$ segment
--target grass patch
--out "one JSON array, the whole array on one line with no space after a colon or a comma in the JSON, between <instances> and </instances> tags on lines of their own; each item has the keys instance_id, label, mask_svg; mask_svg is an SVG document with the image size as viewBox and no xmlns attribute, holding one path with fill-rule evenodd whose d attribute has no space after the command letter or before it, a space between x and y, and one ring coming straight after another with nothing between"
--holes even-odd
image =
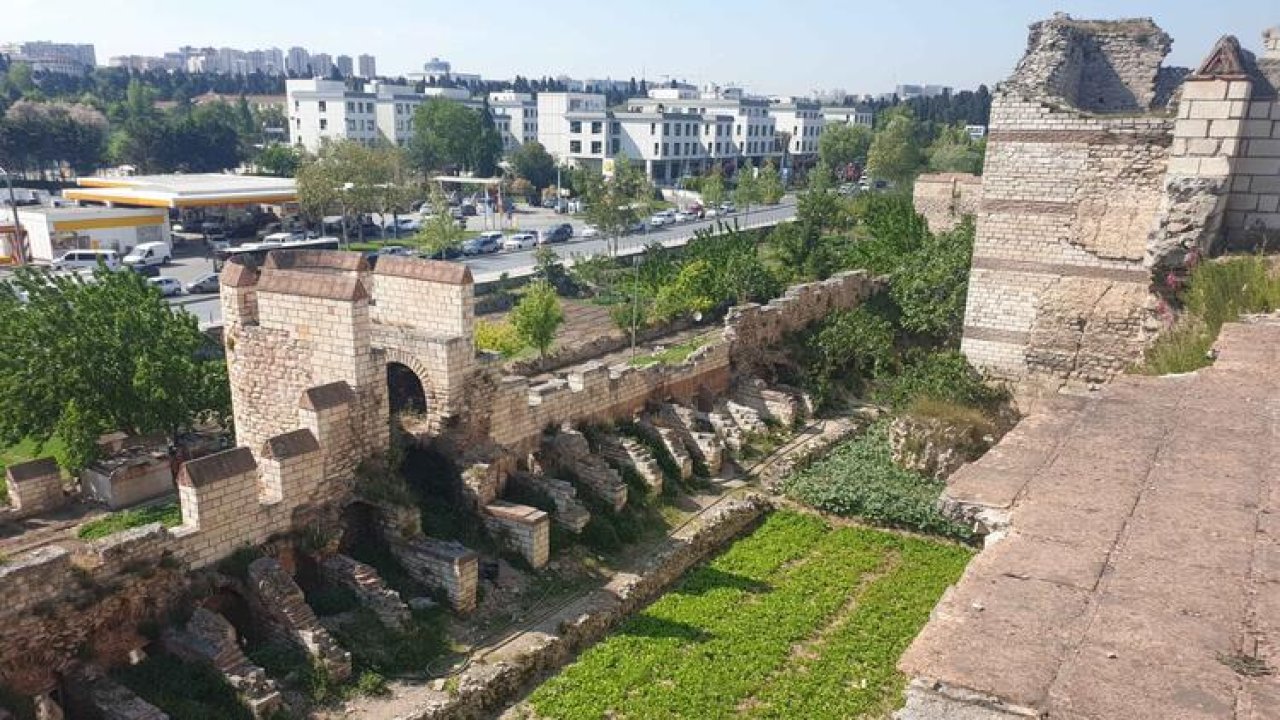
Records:
<instances>
[{"instance_id":1,"label":"grass patch","mask_svg":"<svg viewBox=\"0 0 1280 720\"><path fill-rule=\"evenodd\" d=\"M212 668L182 662L170 656L153 656L138 665L119 668L114 674L116 679L147 701L158 707L171 717L187 720L252 720L253 716L239 701L233 688Z\"/></svg>"},{"instance_id":2,"label":"grass patch","mask_svg":"<svg viewBox=\"0 0 1280 720\"><path fill-rule=\"evenodd\" d=\"M440 606L426 611L414 611L411 622L403 632L387 628L369 608L358 608L335 627L334 635L341 646L351 652L355 669L361 672L373 673L381 677L425 674L430 664L446 654L450 648L446 635L447 613Z\"/></svg>"},{"instance_id":3,"label":"grass patch","mask_svg":"<svg viewBox=\"0 0 1280 720\"><path fill-rule=\"evenodd\" d=\"M973 535L969 528L946 518L937 511L935 504L946 484L899 468L893 461L888 439L887 422L881 421L869 427L865 433L840 445L827 456L786 479L782 486L788 496L814 507L840 515L858 517L875 524L966 540Z\"/></svg>"},{"instance_id":4,"label":"grass patch","mask_svg":"<svg viewBox=\"0 0 1280 720\"><path fill-rule=\"evenodd\" d=\"M99 539L115 533L157 522L166 527L174 527L182 523L181 509L177 501L127 510L110 514L101 518L85 523L78 528L77 535L80 539L89 540Z\"/></svg>"},{"instance_id":5,"label":"grass patch","mask_svg":"<svg viewBox=\"0 0 1280 720\"><path fill-rule=\"evenodd\" d=\"M654 353L634 357L629 360L629 365L639 367L656 364L681 364L693 353L707 344L708 338L700 337L664 349Z\"/></svg>"},{"instance_id":6,"label":"grass patch","mask_svg":"<svg viewBox=\"0 0 1280 720\"><path fill-rule=\"evenodd\" d=\"M671 591L533 693L528 701L542 718L771 716L776 717L854 717L869 709L886 708L899 701L904 679L893 668L897 658L922 625L941 592L959 576L970 555L968 549L856 527L832 529L816 517L778 511L759 528L709 564L690 573Z\"/></svg>"},{"instance_id":7,"label":"grass patch","mask_svg":"<svg viewBox=\"0 0 1280 720\"><path fill-rule=\"evenodd\" d=\"M1261 256L1231 258L1199 264L1191 273L1186 287L1180 296L1184 309L1182 317L1161 335L1146 353L1144 363L1135 370L1141 374L1158 375L1188 372L1207 366L1213 361L1210 352L1223 324L1237 320L1242 314L1270 312L1280 308L1280 279L1275 276L1267 259Z\"/></svg>"}]
</instances>

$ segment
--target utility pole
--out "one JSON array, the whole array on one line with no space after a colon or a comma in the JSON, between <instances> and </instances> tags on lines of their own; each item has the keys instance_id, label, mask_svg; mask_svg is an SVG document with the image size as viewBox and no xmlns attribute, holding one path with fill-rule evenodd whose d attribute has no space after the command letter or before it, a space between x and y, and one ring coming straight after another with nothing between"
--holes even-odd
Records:
<instances>
[{"instance_id":1,"label":"utility pole","mask_svg":"<svg viewBox=\"0 0 1280 720\"><path fill-rule=\"evenodd\" d=\"M631 329L631 357L634 358L636 354L636 339L638 319L639 292L638 277L639 268L641 263L641 255L637 254L633 256L633 307Z\"/></svg>"}]
</instances>

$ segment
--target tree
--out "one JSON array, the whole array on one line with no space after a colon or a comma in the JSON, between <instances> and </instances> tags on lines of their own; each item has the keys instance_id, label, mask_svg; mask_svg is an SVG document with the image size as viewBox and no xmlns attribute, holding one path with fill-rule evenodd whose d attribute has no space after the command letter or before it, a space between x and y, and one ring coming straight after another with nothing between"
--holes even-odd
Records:
<instances>
[{"instance_id":1,"label":"tree","mask_svg":"<svg viewBox=\"0 0 1280 720\"><path fill-rule=\"evenodd\" d=\"M630 162L626 155L620 154L615 159L613 176L607 179L599 175L584 173L575 178L575 183L580 187L587 202L586 214L588 221L599 229L609 241L609 255L616 254L619 237L642 218L647 217L653 196L653 187L640 167Z\"/></svg>"},{"instance_id":2,"label":"tree","mask_svg":"<svg viewBox=\"0 0 1280 720\"><path fill-rule=\"evenodd\" d=\"M868 171L872 176L900 183L910 180L918 172L921 162L921 157L916 135L917 128L914 120L907 114L899 114L892 117L881 131L877 132L871 144L868 157Z\"/></svg>"},{"instance_id":3,"label":"tree","mask_svg":"<svg viewBox=\"0 0 1280 720\"><path fill-rule=\"evenodd\" d=\"M545 281L539 281L529 286L519 303L511 312L510 320L521 340L527 345L537 347L541 358L545 359L546 353L552 342L558 329L564 321L564 315L555 289Z\"/></svg>"},{"instance_id":4,"label":"tree","mask_svg":"<svg viewBox=\"0 0 1280 720\"><path fill-rule=\"evenodd\" d=\"M725 195L725 190L723 176L721 169L718 164L711 173L702 179L700 193L703 203L708 207L713 207L717 206L724 201Z\"/></svg>"},{"instance_id":5,"label":"tree","mask_svg":"<svg viewBox=\"0 0 1280 720\"><path fill-rule=\"evenodd\" d=\"M777 205L785 194L785 190L777 169L771 160L765 164L756 180L758 200L767 205Z\"/></svg>"},{"instance_id":6,"label":"tree","mask_svg":"<svg viewBox=\"0 0 1280 720\"><path fill-rule=\"evenodd\" d=\"M832 124L826 126L820 136L818 147L820 161L824 163L830 168L839 170L851 164L865 165L872 140L873 134L870 128L863 125L843 124Z\"/></svg>"},{"instance_id":7,"label":"tree","mask_svg":"<svg viewBox=\"0 0 1280 720\"><path fill-rule=\"evenodd\" d=\"M387 158L396 149L387 147L369 147L354 140L323 144L317 156L306 160L297 172L298 199L304 213L314 221L320 221L329 213L336 210L343 219L344 240L347 234L347 220L364 214L378 211L384 207L386 187L394 181ZM364 223L355 223L361 228Z\"/></svg>"},{"instance_id":8,"label":"tree","mask_svg":"<svg viewBox=\"0 0 1280 720\"><path fill-rule=\"evenodd\" d=\"M736 187L733 194L734 202L742 207L744 211L749 211L751 205L758 202L760 198L760 190L757 178L752 167L747 163L738 168L736 180Z\"/></svg>"},{"instance_id":9,"label":"tree","mask_svg":"<svg viewBox=\"0 0 1280 720\"><path fill-rule=\"evenodd\" d=\"M295 147L287 144L279 143L274 143L265 147L259 154L255 162L258 169L262 174L279 177L294 177L302 161L301 155Z\"/></svg>"},{"instance_id":10,"label":"tree","mask_svg":"<svg viewBox=\"0 0 1280 720\"><path fill-rule=\"evenodd\" d=\"M683 315L707 312L721 300L715 293L717 282L714 269L705 259L696 259L684 264L673 279L660 287L651 310L653 321L666 322Z\"/></svg>"},{"instance_id":11,"label":"tree","mask_svg":"<svg viewBox=\"0 0 1280 720\"><path fill-rule=\"evenodd\" d=\"M413 119L414 133L410 141L410 154L414 163L424 172L451 166L474 171L483 176L491 176L501 152L501 140L493 126L492 119L455 101L435 97L417 108Z\"/></svg>"},{"instance_id":12,"label":"tree","mask_svg":"<svg viewBox=\"0 0 1280 720\"><path fill-rule=\"evenodd\" d=\"M433 258L446 259L448 251L458 249L466 235L465 231L460 228L452 216L448 202L438 184L432 183L429 198L433 213L425 219L420 231L413 237L412 242Z\"/></svg>"},{"instance_id":13,"label":"tree","mask_svg":"<svg viewBox=\"0 0 1280 720\"><path fill-rule=\"evenodd\" d=\"M943 129L927 151L929 168L936 172L960 172L974 174L981 174L986 144L985 138L975 142L968 134L962 126L953 126Z\"/></svg>"},{"instance_id":14,"label":"tree","mask_svg":"<svg viewBox=\"0 0 1280 720\"><path fill-rule=\"evenodd\" d=\"M536 141L529 141L522 145L513 152L510 159L516 173L520 177L529 181L538 192L554 184L556 175L556 164L554 158L547 152L542 144Z\"/></svg>"},{"instance_id":15,"label":"tree","mask_svg":"<svg viewBox=\"0 0 1280 720\"><path fill-rule=\"evenodd\" d=\"M67 450L59 460L68 470L79 471L95 458L97 437L104 432L118 430L133 434L162 431L172 437L203 413L214 413L222 420L231 411L224 364L198 358L207 341L193 315L174 309L136 273L97 271L91 283L76 277L55 277L36 269L19 269L9 285L0 286L0 371L0 443L9 444L28 437L42 443L56 438Z\"/></svg>"}]
</instances>

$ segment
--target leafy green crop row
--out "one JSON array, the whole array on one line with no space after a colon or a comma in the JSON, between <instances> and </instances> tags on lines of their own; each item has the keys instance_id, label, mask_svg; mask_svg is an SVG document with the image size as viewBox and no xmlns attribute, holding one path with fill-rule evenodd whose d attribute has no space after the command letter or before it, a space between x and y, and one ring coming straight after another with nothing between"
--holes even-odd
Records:
<instances>
[{"instance_id":1,"label":"leafy green crop row","mask_svg":"<svg viewBox=\"0 0 1280 720\"><path fill-rule=\"evenodd\" d=\"M539 715L548 718L618 718L777 716L818 718L854 716L825 708L883 708L898 700L902 681L893 668L898 656L926 619L935 599L960 573L969 554L964 549L852 526L833 530L815 517L783 512L772 515L761 528L706 566L691 573L676 588L536 691L529 700Z\"/></svg>"},{"instance_id":2,"label":"leafy green crop row","mask_svg":"<svg viewBox=\"0 0 1280 720\"><path fill-rule=\"evenodd\" d=\"M835 514L859 517L872 523L967 540L972 532L965 526L954 522L939 514L935 505L944 484L898 467L893 461L885 422L880 422L868 428L865 433L839 446L827 456L788 478L783 485L784 491L790 496L806 504Z\"/></svg>"}]
</instances>

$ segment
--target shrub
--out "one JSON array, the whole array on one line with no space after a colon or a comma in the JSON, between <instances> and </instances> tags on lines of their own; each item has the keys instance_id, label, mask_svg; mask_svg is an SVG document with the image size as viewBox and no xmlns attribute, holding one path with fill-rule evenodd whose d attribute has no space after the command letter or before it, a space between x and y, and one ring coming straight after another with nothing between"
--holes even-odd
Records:
<instances>
[{"instance_id":1,"label":"shrub","mask_svg":"<svg viewBox=\"0 0 1280 720\"><path fill-rule=\"evenodd\" d=\"M251 720L252 716L240 703L233 689L213 667L184 663L172 657L153 656L138 665L124 667L115 671L116 679L146 700L166 712L170 717L194 720Z\"/></svg>"},{"instance_id":2,"label":"shrub","mask_svg":"<svg viewBox=\"0 0 1280 720\"><path fill-rule=\"evenodd\" d=\"M863 306L855 309L836 313L802 336L798 348L805 371L805 385L819 405L829 404L840 387L860 393L867 382L890 369L894 361L894 333L891 323L867 307Z\"/></svg>"},{"instance_id":3,"label":"shrub","mask_svg":"<svg viewBox=\"0 0 1280 720\"><path fill-rule=\"evenodd\" d=\"M91 540L102 538L115 533L157 522L167 527L173 527L182 524L181 508L176 501L164 504L126 510L108 515L81 525L77 531L77 536L82 539Z\"/></svg>"},{"instance_id":4,"label":"shrub","mask_svg":"<svg viewBox=\"0 0 1280 720\"><path fill-rule=\"evenodd\" d=\"M498 353L504 358L512 358L519 354L526 346L514 327L509 322L501 321L489 321L481 320L476 323L474 336L477 349Z\"/></svg>"},{"instance_id":5,"label":"shrub","mask_svg":"<svg viewBox=\"0 0 1280 720\"><path fill-rule=\"evenodd\" d=\"M1186 373L1211 363L1210 349L1224 323L1236 320L1244 313L1269 312L1280 307L1280 281L1272 273L1267 259L1261 256L1231 258L1197 265L1191 272L1186 289L1181 294L1185 307L1184 316L1159 337L1146 354L1145 363L1138 371L1148 374Z\"/></svg>"},{"instance_id":6,"label":"shrub","mask_svg":"<svg viewBox=\"0 0 1280 720\"><path fill-rule=\"evenodd\" d=\"M893 462L886 423L882 421L873 425L862 435L837 447L830 455L786 479L783 484L784 491L795 499L828 512L861 518L872 523L966 540L972 536L971 530L942 516L934 506L945 484L902 469Z\"/></svg>"},{"instance_id":7,"label":"shrub","mask_svg":"<svg viewBox=\"0 0 1280 720\"><path fill-rule=\"evenodd\" d=\"M904 408L918 400L928 399L985 410L993 410L1001 403L1008 399L1008 393L1004 390L989 386L961 353L956 351L928 352L910 357L901 373L878 391L877 399L899 409Z\"/></svg>"}]
</instances>

